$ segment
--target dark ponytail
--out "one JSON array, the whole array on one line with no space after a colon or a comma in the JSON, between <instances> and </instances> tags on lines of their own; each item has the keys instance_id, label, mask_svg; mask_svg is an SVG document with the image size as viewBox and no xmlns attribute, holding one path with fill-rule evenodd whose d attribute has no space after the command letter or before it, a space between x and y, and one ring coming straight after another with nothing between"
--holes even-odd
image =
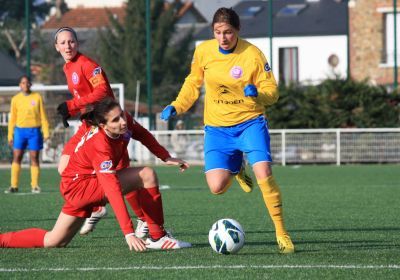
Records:
<instances>
[{"instance_id":1,"label":"dark ponytail","mask_svg":"<svg viewBox=\"0 0 400 280\"><path fill-rule=\"evenodd\" d=\"M88 112L87 112L81 116L81 120L85 120L86 121L90 124L95 126L99 126L99 124L105 124L107 121L105 117L106 114L116 107L120 107L119 103L114 99L112 98L106 98L94 104L93 108L94 109Z\"/></svg>"}]
</instances>

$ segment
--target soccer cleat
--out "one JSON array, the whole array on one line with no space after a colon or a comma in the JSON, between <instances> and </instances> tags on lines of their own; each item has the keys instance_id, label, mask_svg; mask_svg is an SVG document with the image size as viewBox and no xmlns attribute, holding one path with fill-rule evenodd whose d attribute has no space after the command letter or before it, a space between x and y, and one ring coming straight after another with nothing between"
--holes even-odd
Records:
<instances>
[{"instance_id":1,"label":"soccer cleat","mask_svg":"<svg viewBox=\"0 0 400 280\"><path fill-rule=\"evenodd\" d=\"M41 193L41 188L38 186L34 187L31 189L31 191L32 193L37 194Z\"/></svg>"},{"instance_id":2,"label":"soccer cleat","mask_svg":"<svg viewBox=\"0 0 400 280\"><path fill-rule=\"evenodd\" d=\"M245 163L243 159L241 168L238 174L235 175L235 178L238 182L243 191L248 193L252 191L253 189L253 181L250 175L247 174L245 166L247 165Z\"/></svg>"},{"instance_id":3,"label":"soccer cleat","mask_svg":"<svg viewBox=\"0 0 400 280\"><path fill-rule=\"evenodd\" d=\"M284 234L280 236L275 237L277 238L277 240L279 251L280 253L285 254L289 254L294 253L295 249L294 250L294 245L291 240L290 236L288 234Z\"/></svg>"},{"instance_id":4,"label":"soccer cleat","mask_svg":"<svg viewBox=\"0 0 400 280\"><path fill-rule=\"evenodd\" d=\"M9 187L8 189L3 192L7 194L10 193L17 193L18 191L18 187Z\"/></svg>"},{"instance_id":5,"label":"soccer cleat","mask_svg":"<svg viewBox=\"0 0 400 280\"><path fill-rule=\"evenodd\" d=\"M169 234L166 234L166 235L159 239L155 241L154 242L151 238L147 238L146 242L146 246L148 249L163 250L170 250L186 248L192 247L191 243L186 242L178 240L173 237Z\"/></svg>"},{"instance_id":6,"label":"soccer cleat","mask_svg":"<svg viewBox=\"0 0 400 280\"><path fill-rule=\"evenodd\" d=\"M138 219L137 222L137 224L135 232L135 236L142 239L148 236L149 230L147 223L147 222L144 221L140 219Z\"/></svg>"},{"instance_id":7,"label":"soccer cleat","mask_svg":"<svg viewBox=\"0 0 400 280\"><path fill-rule=\"evenodd\" d=\"M85 235L94 230L94 229L96 225L100 220L102 218L106 216L107 214L107 212L106 207L102 206L99 211L93 212L92 211L91 217L86 219L83 225L80 230L80 235Z\"/></svg>"}]
</instances>

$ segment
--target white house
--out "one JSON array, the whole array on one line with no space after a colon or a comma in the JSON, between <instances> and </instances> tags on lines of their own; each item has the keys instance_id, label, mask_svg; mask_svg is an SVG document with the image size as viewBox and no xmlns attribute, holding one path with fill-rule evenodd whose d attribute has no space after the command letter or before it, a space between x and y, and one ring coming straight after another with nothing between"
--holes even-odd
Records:
<instances>
[{"instance_id":1,"label":"white house","mask_svg":"<svg viewBox=\"0 0 400 280\"><path fill-rule=\"evenodd\" d=\"M273 19L272 60L270 50L269 27L269 1L242 1L232 8L240 15L241 23L241 29L240 36L260 48L270 62L275 76L278 81L286 83L294 82L304 84L315 84L327 78L337 75L347 77L348 58L347 41L347 1L335 0L281 0L273 2ZM211 28L207 27L196 36L197 43L213 37Z\"/></svg>"}]
</instances>

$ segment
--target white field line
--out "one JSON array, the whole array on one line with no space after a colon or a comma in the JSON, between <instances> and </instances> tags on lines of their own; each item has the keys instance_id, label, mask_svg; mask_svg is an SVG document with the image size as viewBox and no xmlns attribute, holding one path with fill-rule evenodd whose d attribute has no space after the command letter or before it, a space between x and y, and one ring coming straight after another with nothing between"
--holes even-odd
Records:
<instances>
[{"instance_id":1,"label":"white field line","mask_svg":"<svg viewBox=\"0 0 400 280\"><path fill-rule=\"evenodd\" d=\"M0 273L27 272L43 272L50 271L54 272L77 271L115 271L138 270L206 270L229 269L239 269L237 270L246 269L317 269L340 270L374 270L387 269L396 270L400 269L400 264L380 265L326 265L320 264L322 265L251 265L247 266L243 265L233 265L227 266L223 265L205 266L202 265L198 266L142 266L120 267L95 267L59 268L0 268Z\"/></svg>"}]
</instances>

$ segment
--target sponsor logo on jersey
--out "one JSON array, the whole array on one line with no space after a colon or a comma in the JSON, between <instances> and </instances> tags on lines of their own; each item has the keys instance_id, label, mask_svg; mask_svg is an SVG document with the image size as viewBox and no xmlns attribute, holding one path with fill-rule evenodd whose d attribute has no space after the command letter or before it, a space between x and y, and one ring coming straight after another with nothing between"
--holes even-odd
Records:
<instances>
[{"instance_id":1,"label":"sponsor logo on jersey","mask_svg":"<svg viewBox=\"0 0 400 280\"><path fill-rule=\"evenodd\" d=\"M215 102L213 103L220 104L231 105L244 103L244 100L242 99L236 100L238 99L234 100L224 100L218 99L213 101Z\"/></svg>"},{"instance_id":2,"label":"sponsor logo on jersey","mask_svg":"<svg viewBox=\"0 0 400 280\"><path fill-rule=\"evenodd\" d=\"M269 65L267 61L264 66L264 70L267 72L270 72L271 70L270 66Z\"/></svg>"},{"instance_id":3,"label":"sponsor logo on jersey","mask_svg":"<svg viewBox=\"0 0 400 280\"><path fill-rule=\"evenodd\" d=\"M114 172L109 169L111 169L113 164L112 165L112 160L105 160L107 161L103 161L100 165L100 172L105 173L109 173Z\"/></svg>"},{"instance_id":4,"label":"sponsor logo on jersey","mask_svg":"<svg viewBox=\"0 0 400 280\"><path fill-rule=\"evenodd\" d=\"M92 76L95 76L102 73L102 70L100 66L96 68L93 70Z\"/></svg>"},{"instance_id":5,"label":"sponsor logo on jersey","mask_svg":"<svg viewBox=\"0 0 400 280\"><path fill-rule=\"evenodd\" d=\"M75 72L73 72L72 75L72 81L74 85L75 83L75 85L79 83L79 77L77 73Z\"/></svg>"},{"instance_id":6,"label":"sponsor logo on jersey","mask_svg":"<svg viewBox=\"0 0 400 280\"><path fill-rule=\"evenodd\" d=\"M230 74L233 78L238 79L242 77L243 73L243 69L239 66L235 66L231 68L230 73Z\"/></svg>"},{"instance_id":7,"label":"sponsor logo on jersey","mask_svg":"<svg viewBox=\"0 0 400 280\"><path fill-rule=\"evenodd\" d=\"M90 83L93 87L94 88L102 84L106 83L105 79L104 79L103 75L99 74L101 75L96 75L91 77L89 80Z\"/></svg>"},{"instance_id":8,"label":"sponsor logo on jersey","mask_svg":"<svg viewBox=\"0 0 400 280\"><path fill-rule=\"evenodd\" d=\"M228 87L224 85L219 85L217 89L218 94L225 94L229 93Z\"/></svg>"}]
</instances>

